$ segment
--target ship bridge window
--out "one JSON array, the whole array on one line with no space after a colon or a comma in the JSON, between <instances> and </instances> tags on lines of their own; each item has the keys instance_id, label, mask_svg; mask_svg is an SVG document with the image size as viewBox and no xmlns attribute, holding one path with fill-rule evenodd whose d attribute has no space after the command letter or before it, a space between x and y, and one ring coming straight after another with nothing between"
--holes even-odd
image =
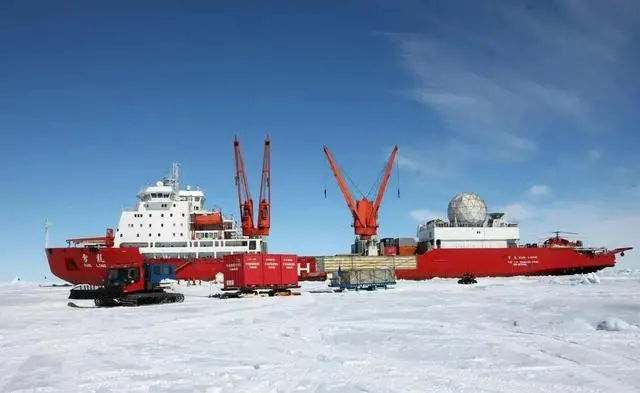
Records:
<instances>
[{"instance_id":1,"label":"ship bridge window","mask_svg":"<svg viewBox=\"0 0 640 393\"><path fill-rule=\"evenodd\" d=\"M256 242L257 241L253 240L249 242L249 250L255 250L256 248Z\"/></svg>"},{"instance_id":2,"label":"ship bridge window","mask_svg":"<svg viewBox=\"0 0 640 393\"><path fill-rule=\"evenodd\" d=\"M226 246L232 247L236 247L247 246L247 241L227 241L226 244Z\"/></svg>"}]
</instances>

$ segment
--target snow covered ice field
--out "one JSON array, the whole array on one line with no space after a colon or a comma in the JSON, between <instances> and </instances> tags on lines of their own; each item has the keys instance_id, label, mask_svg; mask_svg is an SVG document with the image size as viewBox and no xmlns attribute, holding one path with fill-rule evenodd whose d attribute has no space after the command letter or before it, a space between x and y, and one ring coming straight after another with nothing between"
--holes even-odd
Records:
<instances>
[{"instance_id":1,"label":"snow covered ice field","mask_svg":"<svg viewBox=\"0 0 640 393\"><path fill-rule=\"evenodd\" d=\"M480 279L477 285L463 286L452 280L399 283L394 290L337 294L304 293L310 288L326 287L324 283L304 283L302 296L221 300L208 298L210 285L175 287L186 295L185 303L134 308L96 309L75 309L66 306L69 288L43 288L34 283L0 284L0 392L207 392L211 393L330 392L640 392L640 272L602 272L590 281L583 276L494 279Z\"/></svg>"}]
</instances>

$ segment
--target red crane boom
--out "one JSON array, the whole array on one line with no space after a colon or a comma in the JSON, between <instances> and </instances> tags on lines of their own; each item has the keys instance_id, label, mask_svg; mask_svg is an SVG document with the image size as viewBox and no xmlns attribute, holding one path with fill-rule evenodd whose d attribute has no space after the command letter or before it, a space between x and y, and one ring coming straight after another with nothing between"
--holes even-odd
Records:
<instances>
[{"instance_id":1,"label":"red crane boom","mask_svg":"<svg viewBox=\"0 0 640 393\"><path fill-rule=\"evenodd\" d=\"M377 235L378 223L378 213L391 173L398 149L395 145L385 167L375 200L372 202L364 195L362 199L355 201L352 197L347 185L334 159L326 146L324 146L324 152L334 175L345 199L348 207L353 216L353 225L355 234L362 240L368 240Z\"/></svg>"},{"instance_id":2,"label":"red crane boom","mask_svg":"<svg viewBox=\"0 0 640 393\"><path fill-rule=\"evenodd\" d=\"M247 176L238 138L236 137L234 141L234 150L236 169L236 180L241 218L241 226L243 235L251 237L268 236L270 231L270 141L268 136L265 140L264 146L262 172L260 193L258 211L257 227L255 226L254 217L254 204L250 194Z\"/></svg>"}]
</instances>

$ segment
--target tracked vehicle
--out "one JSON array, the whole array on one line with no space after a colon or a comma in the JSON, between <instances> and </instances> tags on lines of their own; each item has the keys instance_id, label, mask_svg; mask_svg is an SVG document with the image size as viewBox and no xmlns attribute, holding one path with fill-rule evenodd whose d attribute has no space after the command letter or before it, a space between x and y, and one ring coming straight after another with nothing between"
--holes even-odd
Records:
<instances>
[{"instance_id":1,"label":"tracked vehicle","mask_svg":"<svg viewBox=\"0 0 640 393\"><path fill-rule=\"evenodd\" d=\"M81 284L71 289L68 299L81 300L94 300L95 307L135 306L171 303L180 303L184 301L184 295L180 293L167 292L161 281L167 279L176 279L176 270L174 265L159 263L136 263L134 264L122 265L108 269L106 277L102 286L96 286ZM80 307L72 302L67 303L72 307Z\"/></svg>"}]
</instances>

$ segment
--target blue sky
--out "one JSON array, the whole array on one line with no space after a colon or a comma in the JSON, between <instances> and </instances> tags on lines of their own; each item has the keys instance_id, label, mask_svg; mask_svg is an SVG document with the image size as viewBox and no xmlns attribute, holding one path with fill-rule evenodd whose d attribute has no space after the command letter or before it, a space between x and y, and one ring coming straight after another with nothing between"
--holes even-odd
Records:
<instances>
[{"instance_id":1,"label":"blue sky","mask_svg":"<svg viewBox=\"0 0 640 393\"><path fill-rule=\"evenodd\" d=\"M257 199L263 139L267 133L272 137L273 211L271 250L317 255L347 251L353 236L350 215L321 150L326 143L346 173L365 191L374 183L393 144L399 144L399 181L395 170L380 214L381 236L412 236L420 220L445 213L448 200L460 191L477 191L493 210L502 210L522 224L522 237L535 241L553 229L579 232L587 243L638 246L640 160L637 154L640 51L638 45L640 6L635 0L620 0L614 8L606 1L562 1L552 6L546 2L474 1L432 2L378 0L342 2L255 2L136 2L84 2L6 1L0 7L0 127L2 134L3 224L0 228L0 279L48 275L43 248L43 221L52 220L50 243L61 246L68 237L99 235L117 224L121 208L134 206L136 191L166 174L172 161L181 162L183 183L204 188L209 202L237 215L232 144L234 134L240 137L253 193ZM631 252L623 262L639 262Z\"/></svg>"}]
</instances>

